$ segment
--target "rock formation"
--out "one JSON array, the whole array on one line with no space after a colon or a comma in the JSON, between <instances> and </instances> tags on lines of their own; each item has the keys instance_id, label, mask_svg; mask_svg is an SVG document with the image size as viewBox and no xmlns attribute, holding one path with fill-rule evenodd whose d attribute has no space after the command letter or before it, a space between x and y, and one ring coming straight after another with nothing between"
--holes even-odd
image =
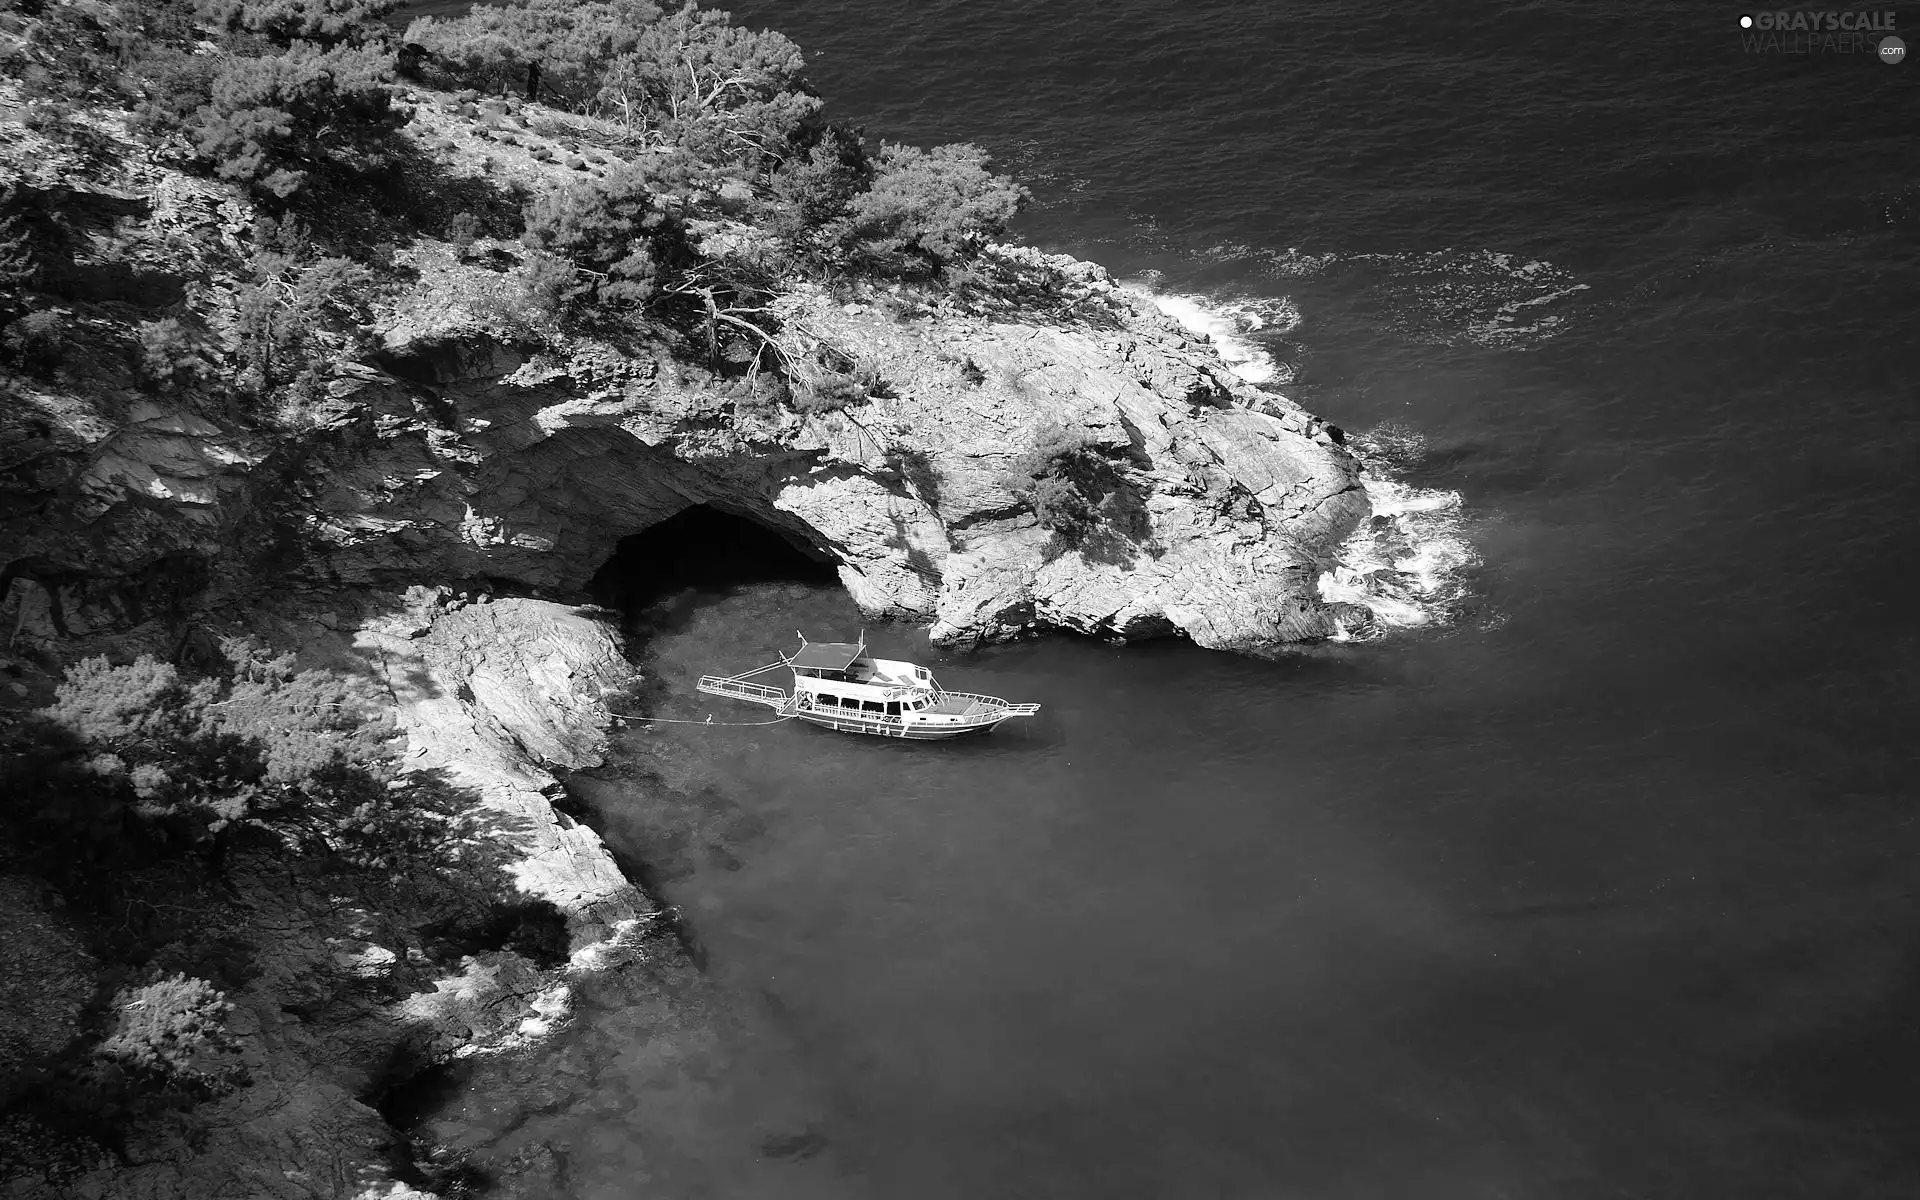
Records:
<instances>
[{"instance_id":1,"label":"rock formation","mask_svg":"<svg viewBox=\"0 0 1920 1200\"><path fill-rule=\"evenodd\" d=\"M250 1083L206 1108L211 1131L197 1153L157 1140L128 1166L77 1165L67 1180L74 1195L406 1196L403 1150L370 1103L412 1065L535 1041L566 1013L578 974L643 953L655 913L591 832L557 813L555 772L597 763L608 695L631 676L605 615L529 597L575 599L621 540L696 504L757 521L832 563L864 612L931 624L936 640L963 645L1051 627L1125 640L1181 634L1204 646L1258 652L1334 631L1313 584L1369 505L1339 430L1230 374L1213 351L1091 265L1010 247L994 250L997 269L1020 286L981 302L876 288L852 297L796 282L779 301L783 322L859 368L867 393L837 412L758 402L642 339L527 330L499 301L511 242L468 253L425 237L395 255L403 287L369 300L369 325L324 347L332 363L296 412L247 410L221 382L239 372L251 210L228 189L133 153L87 156L9 122L0 178L14 204L63 231L39 281L64 326L65 358L55 369L0 369L0 620L39 673L0 705L42 700L56 663L83 653L180 655L208 631L242 628L385 686L410 769L439 771L470 794L498 875L386 913L369 897L325 897L324 881L238 872L234 903L249 913L262 974L231 998ZM1109 460L1129 518L1078 544L1039 524L1015 468L1052 428L1077 431ZM78 1019L87 964L42 898L0 889L0 910L50 932L40 949L60 989L0 996L7 1011L42 1008L54 1042ZM508 903L559 916L560 961L544 964L495 937L451 962L420 930ZM435 97L415 94L417 134L454 148L452 168L479 174L476 145ZM194 343L171 363L142 362L138 336L164 321L184 322ZM752 233L718 220L699 229L715 242ZM343 973L365 987L344 1000L327 990ZM52 1042L0 1046L13 1057L45 1053ZM111 117L91 117L101 138L123 137Z\"/></svg>"},{"instance_id":2,"label":"rock formation","mask_svg":"<svg viewBox=\"0 0 1920 1200\"><path fill-rule=\"evenodd\" d=\"M504 578L561 591L582 586L622 538L697 502L749 517L829 556L865 612L933 623L935 640L962 644L1044 627L1132 639L1181 632L1204 646L1253 650L1332 632L1312 586L1341 538L1366 516L1366 498L1337 432L1288 402L1238 381L1210 351L1090 265L1009 250L1004 257L1065 280L1059 319L889 315L868 304L836 305L816 288L796 287L784 314L878 376L885 388L841 414L754 413L677 378L671 362L611 355L601 344L572 342L563 355L523 356L455 310L427 323L404 311L384 339L385 378L358 379L338 389L363 428L340 431L309 527L312 566L349 581L428 575ZM1012 464L1047 425L1082 430L1123 459L1147 521L1089 553L1062 547L1012 492Z\"/></svg>"},{"instance_id":3,"label":"rock formation","mask_svg":"<svg viewBox=\"0 0 1920 1200\"><path fill-rule=\"evenodd\" d=\"M125 607L234 568L235 549L272 556L275 573L356 585L488 579L510 587L576 594L620 540L698 502L758 521L831 558L864 611L932 623L936 639L958 644L1051 627L1126 639L1181 633L1208 647L1257 650L1333 631L1313 584L1341 539L1368 514L1366 495L1337 429L1232 375L1212 350L1090 264L1002 247L1000 266L1032 284L1027 297L969 308L880 292L866 303L841 303L802 283L782 299L783 315L883 383L844 412L804 415L727 396L656 348L561 334L534 343L500 314L498 264L426 240L399 254L413 285L374 311L373 344L345 348L297 436L211 400L205 389L145 386L118 354L71 366L58 380L8 379L13 398L0 422L3 563L43 561L71 592L61 612L108 604L95 623L141 616ZM193 281L189 310L212 330L205 367L228 373L246 211L223 189L137 160L80 173L49 145L45 157L8 159L12 188L89 231L58 277L89 281L114 262L138 277L131 306L74 305L80 323L174 314ZM1144 519L1089 553L1062 545L1013 493L1009 468L1049 424L1082 431L1117 455ZM740 229L712 222L710 240L741 236Z\"/></svg>"}]
</instances>

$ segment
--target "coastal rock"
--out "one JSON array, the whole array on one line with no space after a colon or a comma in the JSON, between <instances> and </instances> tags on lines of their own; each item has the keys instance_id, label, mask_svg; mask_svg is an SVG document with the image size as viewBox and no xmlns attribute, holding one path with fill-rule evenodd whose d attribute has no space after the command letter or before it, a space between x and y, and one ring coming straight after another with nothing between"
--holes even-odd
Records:
<instances>
[{"instance_id":1,"label":"coastal rock","mask_svg":"<svg viewBox=\"0 0 1920 1200\"><path fill-rule=\"evenodd\" d=\"M654 904L623 877L598 836L553 809L559 785L550 769L596 766L604 749L606 698L634 681L611 626L594 611L515 597L466 602L445 588L417 586L402 593L362 593L313 612L288 599L249 612L249 629L271 642L296 649L303 663L367 675L388 695L406 769L443 779L467 797L460 871L393 882L342 874L321 860L247 854L228 866L229 892L239 922L227 943L247 964L225 1023L244 1085L194 1108L197 1143L189 1148L165 1125L143 1131L132 1166L105 1162L46 1188L46 1194L79 1197L244 1195L296 1199L428 1196L405 1182L410 1149L373 1105L388 1087L434 1061L503 1053L544 1039L571 1012L578 985L644 952L638 938L658 917ZM40 985L32 1006L45 1017L46 1053L71 1039L79 1009L96 987L91 960L53 935L58 919L33 905L17 883L0 877L0 904L33 939L37 958L75 954L71 995L44 985L63 976L43 961L23 965ZM15 997L0 988L0 1032L13 1027ZM0 1045L17 1059L36 1050Z\"/></svg>"},{"instance_id":2,"label":"coastal rock","mask_svg":"<svg viewBox=\"0 0 1920 1200\"><path fill-rule=\"evenodd\" d=\"M475 297L498 283L494 270L430 243L406 252L419 283L379 315L378 349L335 367L295 454L273 433L193 389L144 395L124 369L94 366L56 382L16 380L21 401L0 418L0 445L8 448L5 564L45 559L54 571L15 573L51 587L47 616L98 628L139 620L155 606L154 566L189 555L207 565L269 553L316 587L490 578L524 589L577 594L621 541L697 504L759 522L832 561L863 612L931 623L935 640L963 645L1050 626L1126 640L1180 633L1205 646L1256 652L1334 630L1313 586L1340 542L1370 511L1354 460L1330 428L1283 397L1240 381L1211 349L1092 265L1007 247L995 253L1034 293L974 315L879 291L873 303L846 304L800 283L780 300L781 316L875 382L840 412L753 406L657 351L565 335L536 354ZM1037 526L1014 470L1038 438L1057 427L1091 439L1114 461L1127 515L1076 545ZM142 197L149 242L172 247L221 215L169 173L147 168L112 193ZM215 240L198 268L217 279L233 266ZM717 226L705 232L715 243L740 234Z\"/></svg>"},{"instance_id":3,"label":"coastal rock","mask_svg":"<svg viewBox=\"0 0 1920 1200\"><path fill-rule=\"evenodd\" d=\"M171 168L98 119L128 152L81 156L23 127L1 103L0 183L77 236L44 270L38 305L86 336L56 367L0 371L0 613L38 688L67 660L152 653L189 663L215 632L243 632L371 681L386 697L406 768L459 790L461 870L392 882L404 896L270 856L233 866L229 896L250 969L228 998L246 1084L195 1108L194 1141L155 1125L131 1158L9 1188L75 1196L413 1197L406 1146L371 1104L428 1062L515 1059L517 1085L536 1087L543 1071L513 1057L567 1019L579 984L650 954L673 955L655 905L623 876L595 834L556 809L560 773L599 761L612 697L634 680L607 614L530 597L577 597L624 539L699 504L758 523L830 561L863 611L929 623L937 640L962 645L1053 627L1122 640L1181 634L1205 646L1258 653L1340 628L1313 586L1342 538L1369 512L1354 460L1322 421L1232 375L1214 352L1091 264L1006 246L992 252L1012 290L982 303L873 285L855 299L797 281L777 300L783 325L867 391L839 408L774 403L644 341L529 329L509 317L503 273L524 247L490 238L471 255L422 237L396 254L396 289L355 333L319 333L310 388L262 402L237 390L253 209L237 192ZM0 1046L8 1064L56 1050L100 980L43 897L0 893L4 924L33 932L31 974L54 985L0 995L8 1017L44 1022L39 1036ZM1076 542L1038 524L1017 471L1035 444L1056 430L1087 439L1112 465L1111 517ZM145 378L134 348L142 325L172 318L204 332L199 371L168 382ZM707 1019L629 1000L637 1031L670 1028L701 1044ZM575 173L529 130L513 161L550 185ZM560 1149L529 1150L528 1180L559 1177ZM450 154L507 153L441 124ZM744 227L711 222L695 230L712 245L752 239Z\"/></svg>"},{"instance_id":4,"label":"coastal rock","mask_svg":"<svg viewBox=\"0 0 1920 1200\"><path fill-rule=\"evenodd\" d=\"M1333 632L1312 583L1369 508L1352 458L1323 423L1282 397L1248 386L1140 298L1103 282L1092 265L1041 258L1039 267L1083 292L1080 315L1054 320L899 320L800 286L782 312L882 381L865 400L837 413L756 413L681 378L674 364L618 355L590 342L535 363L505 352L461 315L423 302L403 308L385 339L389 381L364 383L353 402L378 415L378 437L335 444L327 489L308 528L316 563L336 578L371 580L405 573L505 577L559 590L582 586L624 537L701 503L762 523L834 560L853 599L869 614L932 622L935 640L958 644L1002 638L1032 627L1057 627L1127 639L1181 633L1206 646L1252 651ZM1135 520L1076 547L1037 527L1012 472L1030 445L1052 427L1084 432L1114 458Z\"/></svg>"},{"instance_id":5,"label":"coastal rock","mask_svg":"<svg viewBox=\"0 0 1920 1200\"><path fill-rule=\"evenodd\" d=\"M368 622L354 638L354 649L377 662L394 698L396 721L408 740L405 761L412 770L435 770L474 790L499 827L493 838L511 849L512 873L525 897L552 905L567 918L571 949L583 951L652 907L620 873L595 833L555 812L550 799L559 789L549 767L569 769L598 765L605 748L604 731L611 721L605 700L632 682L633 673L609 624L586 611L518 597L434 612L438 592L416 587L395 614ZM414 636L424 606L427 630Z\"/></svg>"}]
</instances>

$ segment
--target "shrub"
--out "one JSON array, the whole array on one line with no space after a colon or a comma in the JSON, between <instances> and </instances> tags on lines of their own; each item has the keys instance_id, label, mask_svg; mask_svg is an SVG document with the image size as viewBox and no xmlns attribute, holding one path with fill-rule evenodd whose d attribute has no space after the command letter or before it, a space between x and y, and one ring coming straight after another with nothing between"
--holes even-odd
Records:
<instances>
[{"instance_id":1,"label":"shrub","mask_svg":"<svg viewBox=\"0 0 1920 1200\"><path fill-rule=\"evenodd\" d=\"M609 63L596 97L605 113L619 116L631 129L651 133L711 161L777 161L791 154L796 138L822 106L801 75L805 60L797 46L779 33L736 27L729 13L690 5L646 27L632 48Z\"/></svg>"},{"instance_id":2,"label":"shrub","mask_svg":"<svg viewBox=\"0 0 1920 1200\"><path fill-rule=\"evenodd\" d=\"M638 310L648 304L668 274L689 264L693 255L682 224L662 206L649 186L645 169L627 168L540 197L527 209L524 242L538 256L528 267L558 311L579 313L587 303L614 309ZM547 259L571 265L570 280Z\"/></svg>"},{"instance_id":3,"label":"shrub","mask_svg":"<svg viewBox=\"0 0 1920 1200\"><path fill-rule=\"evenodd\" d=\"M196 113L211 103L214 80L224 67L220 56L162 47L149 50L129 74L128 87L138 100L133 128L149 138L160 138L173 133L187 133L196 128Z\"/></svg>"},{"instance_id":4,"label":"shrub","mask_svg":"<svg viewBox=\"0 0 1920 1200\"><path fill-rule=\"evenodd\" d=\"M141 373L150 386L163 389L197 381L208 374L208 363L201 350L201 341L178 318L165 318L154 322L143 322L137 329Z\"/></svg>"},{"instance_id":5,"label":"shrub","mask_svg":"<svg viewBox=\"0 0 1920 1200\"><path fill-rule=\"evenodd\" d=\"M1033 509L1039 525L1061 535L1070 545L1079 545L1103 525L1133 536L1145 532L1145 514L1136 490L1124 477L1117 462L1087 434L1051 422L1037 431L1033 445L1011 466L1011 489Z\"/></svg>"},{"instance_id":6,"label":"shrub","mask_svg":"<svg viewBox=\"0 0 1920 1200\"><path fill-rule=\"evenodd\" d=\"M209 982L177 974L140 987L120 990L113 999L111 1031L98 1048L99 1055L161 1076L184 1080L209 1078L207 1056L228 1047L223 1021L233 1006Z\"/></svg>"},{"instance_id":7,"label":"shrub","mask_svg":"<svg viewBox=\"0 0 1920 1200\"><path fill-rule=\"evenodd\" d=\"M445 240L454 247L457 253L464 256L472 247L475 241L486 232L481 221L473 212L463 210L453 215L448 223L445 234Z\"/></svg>"},{"instance_id":8,"label":"shrub","mask_svg":"<svg viewBox=\"0 0 1920 1200\"><path fill-rule=\"evenodd\" d=\"M524 258L518 277L518 293L499 315L503 324L512 325L523 323L532 326L560 324L574 315L577 307L589 292L588 286L572 262L553 254L531 250Z\"/></svg>"},{"instance_id":9,"label":"shrub","mask_svg":"<svg viewBox=\"0 0 1920 1200\"><path fill-rule=\"evenodd\" d=\"M47 847L64 867L81 868L118 857L136 838L132 792L126 780L99 769L113 765L89 761L89 748L69 731L36 714L0 730L0 821L7 829L9 845L17 849L30 845Z\"/></svg>"},{"instance_id":10,"label":"shrub","mask_svg":"<svg viewBox=\"0 0 1920 1200\"><path fill-rule=\"evenodd\" d=\"M104 658L89 658L71 667L57 689L55 703L41 714L94 750L108 754L130 745L148 742L172 729L183 705L191 701L204 705L211 695L194 696L173 667L143 655L127 666L115 668Z\"/></svg>"},{"instance_id":11,"label":"shrub","mask_svg":"<svg viewBox=\"0 0 1920 1200\"><path fill-rule=\"evenodd\" d=\"M340 793L344 813L330 832L330 842L343 859L360 867L388 871L419 864L449 865L460 857L458 848L450 842L449 833L460 830L459 814L465 805L460 793L436 775L414 775L396 783ZM358 801L346 808L346 801Z\"/></svg>"},{"instance_id":12,"label":"shrub","mask_svg":"<svg viewBox=\"0 0 1920 1200\"><path fill-rule=\"evenodd\" d=\"M538 66L543 97L566 108L585 109L593 107L609 65L636 47L643 30L661 17L661 9L647 0L590 0L583 4L567 0L533 0L523 5L476 4L462 18L419 18L409 25L403 39L425 47L437 65L464 86L497 94L523 89L531 66Z\"/></svg>"},{"instance_id":13,"label":"shrub","mask_svg":"<svg viewBox=\"0 0 1920 1200\"><path fill-rule=\"evenodd\" d=\"M324 774L326 770L342 763L365 762L379 757L387 730L366 720L375 703L367 689L346 676L327 671L296 669L291 654L268 658L257 645L236 641L223 649L235 661L220 698L199 719L201 729L236 736L260 748L267 783L289 786L315 785L338 792L345 784Z\"/></svg>"},{"instance_id":14,"label":"shrub","mask_svg":"<svg viewBox=\"0 0 1920 1200\"><path fill-rule=\"evenodd\" d=\"M284 201L302 187L313 169L323 165L343 165L376 157L384 138L399 123L386 88L391 72L383 56L361 49L321 49L301 44L281 56L231 59L211 80L209 101L188 119L190 141L218 175Z\"/></svg>"},{"instance_id":15,"label":"shrub","mask_svg":"<svg viewBox=\"0 0 1920 1200\"><path fill-rule=\"evenodd\" d=\"M57 690L55 703L36 715L65 751L53 762L38 760L41 778L18 775L12 782L27 811L13 814L46 836L120 836L130 815L154 830L174 830L190 845L220 845L219 835L243 826L267 830L290 844L326 843L333 823L377 794L383 785L378 769L386 727L367 721L372 705L362 686L331 672L296 670L289 657L268 658L246 643L228 643L232 673L189 682L172 666L144 656L121 668L95 657L73 666ZM73 812L60 811L62 801L77 801Z\"/></svg>"},{"instance_id":16,"label":"shrub","mask_svg":"<svg viewBox=\"0 0 1920 1200\"><path fill-rule=\"evenodd\" d=\"M792 250L818 264L831 247L827 232L845 217L854 198L870 185L873 168L860 137L838 126L828 126L804 154L791 155L771 176L768 196L759 213L761 226Z\"/></svg>"},{"instance_id":17,"label":"shrub","mask_svg":"<svg viewBox=\"0 0 1920 1200\"><path fill-rule=\"evenodd\" d=\"M0 350L8 361L31 374L50 376L61 366L67 354L66 325L64 317L58 312L43 310L28 313L7 325L0 333Z\"/></svg>"},{"instance_id":18,"label":"shrub","mask_svg":"<svg viewBox=\"0 0 1920 1200\"><path fill-rule=\"evenodd\" d=\"M802 413L816 415L843 411L868 400L870 395L866 382L874 378L869 371L865 376L845 374L824 374L791 390L791 402L794 409Z\"/></svg>"},{"instance_id":19,"label":"shrub","mask_svg":"<svg viewBox=\"0 0 1920 1200\"><path fill-rule=\"evenodd\" d=\"M402 0L199 0L198 11L208 22L231 33L250 34L284 48L300 41L324 46L381 43L391 38L391 31L384 23L384 18L399 8Z\"/></svg>"},{"instance_id":20,"label":"shrub","mask_svg":"<svg viewBox=\"0 0 1920 1200\"><path fill-rule=\"evenodd\" d=\"M856 263L884 274L935 273L977 251L988 239L1000 235L1028 198L1027 190L1007 177L990 172L986 153L973 145L959 144L926 149L888 144L875 157L870 187L851 198L838 230L839 241Z\"/></svg>"},{"instance_id":21,"label":"shrub","mask_svg":"<svg viewBox=\"0 0 1920 1200\"><path fill-rule=\"evenodd\" d=\"M24 99L90 100L112 92L118 58L108 32L116 26L117 9L130 6L89 5L53 3L22 14L32 19L4 63L6 74L20 78Z\"/></svg>"},{"instance_id":22,"label":"shrub","mask_svg":"<svg viewBox=\"0 0 1920 1200\"><path fill-rule=\"evenodd\" d=\"M235 331L243 364L242 387L258 395L299 378L312 367L323 346L321 335L332 331L338 338L357 335L366 319L375 277L369 269L339 256L302 262L298 254L263 249L254 254L254 281L236 290ZM281 222L271 236L279 245L297 244L301 227Z\"/></svg>"}]
</instances>

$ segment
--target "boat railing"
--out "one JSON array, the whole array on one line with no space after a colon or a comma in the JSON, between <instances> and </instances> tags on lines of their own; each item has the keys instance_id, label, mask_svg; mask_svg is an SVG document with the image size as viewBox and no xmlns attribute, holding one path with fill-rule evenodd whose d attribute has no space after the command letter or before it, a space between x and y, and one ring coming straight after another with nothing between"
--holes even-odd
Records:
<instances>
[{"instance_id":1,"label":"boat railing","mask_svg":"<svg viewBox=\"0 0 1920 1200\"><path fill-rule=\"evenodd\" d=\"M935 693L944 700L970 700L979 702L1005 716L1028 716L1037 713L1040 706L1036 703L1013 704L998 697L974 693L941 690Z\"/></svg>"},{"instance_id":2,"label":"boat railing","mask_svg":"<svg viewBox=\"0 0 1920 1200\"><path fill-rule=\"evenodd\" d=\"M778 709L787 705L792 698L788 693L780 688L746 682L740 678L709 675L700 678L696 686L700 692L734 698L764 705Z\"/></svg>"}]
</instances>

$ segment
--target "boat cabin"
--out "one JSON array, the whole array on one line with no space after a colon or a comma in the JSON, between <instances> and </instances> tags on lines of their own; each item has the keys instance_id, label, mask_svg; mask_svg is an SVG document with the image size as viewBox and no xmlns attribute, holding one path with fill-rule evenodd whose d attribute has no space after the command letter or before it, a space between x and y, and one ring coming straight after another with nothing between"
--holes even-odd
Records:
<instances>
[{"instance_id":1,"label":"boat cabin","mask_svg":"<svg viewBox=\"0 0 1920 1200\"><path fill-rule=\"evenodd\" d=\"M1030 717L1038 711L1038 704L1012 704L998 697L946 691L928 670L912 663L868 655L863 637L859 643L807 643L803 635L800 652L738 676L702 675L697 690L776 708L782 715L836 730L918 740L941 739L990 730L1010 717ZM793 694L776 687L749 681L749 677L785 664L794 674Z\"/></svg>"},{"instance_id":2,"label":"boat cabin","mask_svg":"<svg viewBox=\"0 0 1920 1200\"><path fill-rule=\"evenodd\" d=\"M927 669L904 661L877 658L867 654L864 643L808 643L788 661L794 673L796 694L810 707L857 711L871 715L896 717L936 706L940 698L938 684Z\"/></svg>"}]
</instances>

